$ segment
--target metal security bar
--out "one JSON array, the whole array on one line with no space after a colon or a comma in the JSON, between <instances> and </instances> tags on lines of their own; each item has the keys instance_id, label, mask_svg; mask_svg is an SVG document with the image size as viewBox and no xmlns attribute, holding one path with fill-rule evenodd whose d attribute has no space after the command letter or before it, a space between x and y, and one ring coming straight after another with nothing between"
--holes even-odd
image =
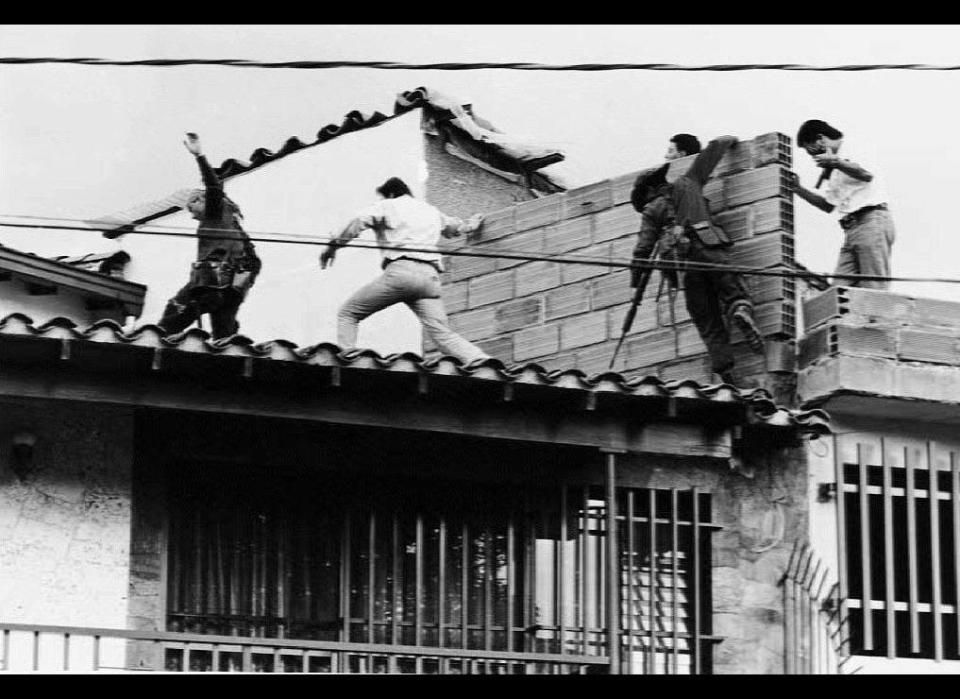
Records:
<instances>
[{"instance_id":1,"label":"metal security bar","mask_svg":"<svg viewBox=\"0 0 960 699\"><path fill-rule=\"evenodd\" d=\"M695 491L616 488L608 477L606 487L571 484L523 488L473 484L468 488L397 480L363 484L342 475L318 486L316 495L276 484L246 482L231 491L210 469L178 480L169 526L168 625L171 632L359 644L379 650L339 657L332 671L401 672L408 658L415 672L434 672L431 657L470 657L474 650L508 655L532 673L567 671L552 661L533 661L532 656L559 656L580 670L643 673L710 673L714 637L710 635L710 533L717 527L710 522L710 496ZM507 666L479 656L459 671L498 672ZM416 649L405 653L383 651L383 647ZM603 658L603 663L582 662L584 658ZM611 523L619 532L608 538ZM430 655L440 648L451 654Z\"/></svg>"},{"instance_id":2,"label":"metal security bar","mask_svg":"<svg viewBox=\"0 0 960 699\"><path fill-rule=\"evenodd\" d=\"M840 592L851 621L851 652L855 654L934 659L960 659L960 606L957 599L960 588L960 450L931 441L908 442L882 438L854 442L844 459L835 439L840 555Z\"/></svg>"},{"instance_id":3,"label":"metal security bar","mask_svg":"<svg viewBox=\"0 0 960 699\"><path fill-rule=\"evenodd\" d=\"M153 671L186 672L383 673L468 674L505 674L538 672L576 674L606 669L607 659L603 657L561 657L549 654L468 651L373 644L271 639L163 632L132 631L119 629L10 624L0 622L0 634L3 640L0 670L18 672L132 672ZM150 664L138 664L133 658L153 657L159 660Z\"/></svg>"},{"instance_id":4,"label":"metal security bar","mask_svg":"<svg viewBox=\"0 0 960 699\"><path fill-rule=\"evenodd\" d=\"M784 670L786 674L844 674L849 672L848 633L847 619L841 616L842 608L838 583L827 584L829 569L807 544L799 547L795 544L780 584L783 589L784 617Z\"/></svg>"}]
</instances>

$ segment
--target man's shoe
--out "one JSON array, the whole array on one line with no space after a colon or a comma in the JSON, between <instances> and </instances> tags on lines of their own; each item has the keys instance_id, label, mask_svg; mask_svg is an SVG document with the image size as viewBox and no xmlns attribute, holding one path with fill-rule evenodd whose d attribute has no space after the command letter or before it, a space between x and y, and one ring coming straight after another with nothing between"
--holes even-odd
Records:
<instances>
[{"instance_id":1,"label":"man's shoe","mask_svg":"<svg viewBox=\"0 0 960 699\"><path fill-rule=\"evenodd\" d=\"M753 318L751 311L746 306L741 306L732 313L732 318L754 352L761 353L764 351L764 340Z\"/></svg>"},{"instance_id":2,"label":"man's shoe","mask_svg":"<svg viewBox=\"0 0 960 699\"><path fill-rule=\"evenodd\" d=\"M718 371L716 375L720 378L720 382L726 384L733 386L735 386L735 382L734 377L732 370L726 370L728 371L719 372Z\"/></svg>"}]
</instances>

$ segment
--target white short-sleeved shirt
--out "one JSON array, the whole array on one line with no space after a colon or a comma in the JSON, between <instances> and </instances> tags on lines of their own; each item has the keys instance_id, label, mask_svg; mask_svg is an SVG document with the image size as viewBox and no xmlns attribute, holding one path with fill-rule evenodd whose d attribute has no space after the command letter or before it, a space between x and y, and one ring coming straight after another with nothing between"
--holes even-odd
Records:
<instances>
[{"instance_id":1,"label":"white short-sleeved shirt","mask_svg":"<svg viewBox=\"0 0 960 699\"><path fill-rule=\"evenodd\" d=\"M837 153L839 157L858 164L873 175L873 179L867 182L854 178L835 167L827 181L823 195L826 201L835 207L835 212L841 218L864 207L887 203L887 196L883 183L876 170L875 159L872 152L863 148L855 142L852 148L848 143L848 139L844 138Z\"/></svg>"},{"instance_id":2,"label":"white short-sleeved shirt","mask_svg":"<svg viewBox=\"0 0 960 699\"><path fill-rule=\"evenodd\" d=\"M463 223L458 219L447 216L434 206L407 195L398 197L383 199L361 211L357 218L366 227L372 228L376 233L379 241L393 247L428 248L436 247L445 228L458 226ZM385 259L395 259L399 257L413 258L430 262L440 267L442 255L438 252L427 252L416 250L406 251L402 249L382 249L381 253Z\"/></svg>"}]
</instances>

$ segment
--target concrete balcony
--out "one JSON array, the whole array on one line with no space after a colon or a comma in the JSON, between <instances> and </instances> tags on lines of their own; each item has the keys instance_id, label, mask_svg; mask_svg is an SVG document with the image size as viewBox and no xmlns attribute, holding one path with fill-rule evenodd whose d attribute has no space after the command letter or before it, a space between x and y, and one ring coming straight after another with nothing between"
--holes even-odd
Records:
<instances>
[{"instance_id":1,"label":"concrete balcony","mask_svg":"<svg viewBox=\"0 0 960 699\"><path fill-rule=\"evenodd\" d=\"M951 424L960 422L960 303L850 287L833 287L803 302L804 329L798 348L798 399L804 407L822 407L831 412L852 413L866 416Z\"/></svg>"}]
</instances>

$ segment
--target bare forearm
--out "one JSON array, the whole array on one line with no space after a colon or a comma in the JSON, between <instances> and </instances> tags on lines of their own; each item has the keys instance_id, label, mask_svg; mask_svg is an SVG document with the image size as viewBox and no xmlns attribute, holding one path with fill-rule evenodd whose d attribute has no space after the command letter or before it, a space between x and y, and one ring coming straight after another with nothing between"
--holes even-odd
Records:
<instances>
[{"instance_id":1,"label":"bare forearm","mask_svg":"<svg viewBox=\"0 0 960 699\"><path fill-rule=\"evenodd\" d=\"M865 182L869 182L873 179L873 175L860 165L852 161L839 159L833 163L833 167L854 178Z\"/></svg>"},{"instance_id":2,"label":"bare forearm","mask_svg":"<svg viewBox=\"0 0 960 699\"><path fill-rule=\"evenodd\" d=\"M824 197L801 186L797 185L794 191L801 198L825 212L829 213L834 210L834 206L827 202Z\"/></svg>"},{"instance_id":3,"label":"bare forearm","mask_svg":"<svg viewBox=\"0 0 960 699\"><path fill-rule=\"evenodd\" d=\"M335 247L342 247L352 240L359 236L362 231L367 227L362 219L357 218L352 220L331 242Z\"/></svg>"}]
</instances>

